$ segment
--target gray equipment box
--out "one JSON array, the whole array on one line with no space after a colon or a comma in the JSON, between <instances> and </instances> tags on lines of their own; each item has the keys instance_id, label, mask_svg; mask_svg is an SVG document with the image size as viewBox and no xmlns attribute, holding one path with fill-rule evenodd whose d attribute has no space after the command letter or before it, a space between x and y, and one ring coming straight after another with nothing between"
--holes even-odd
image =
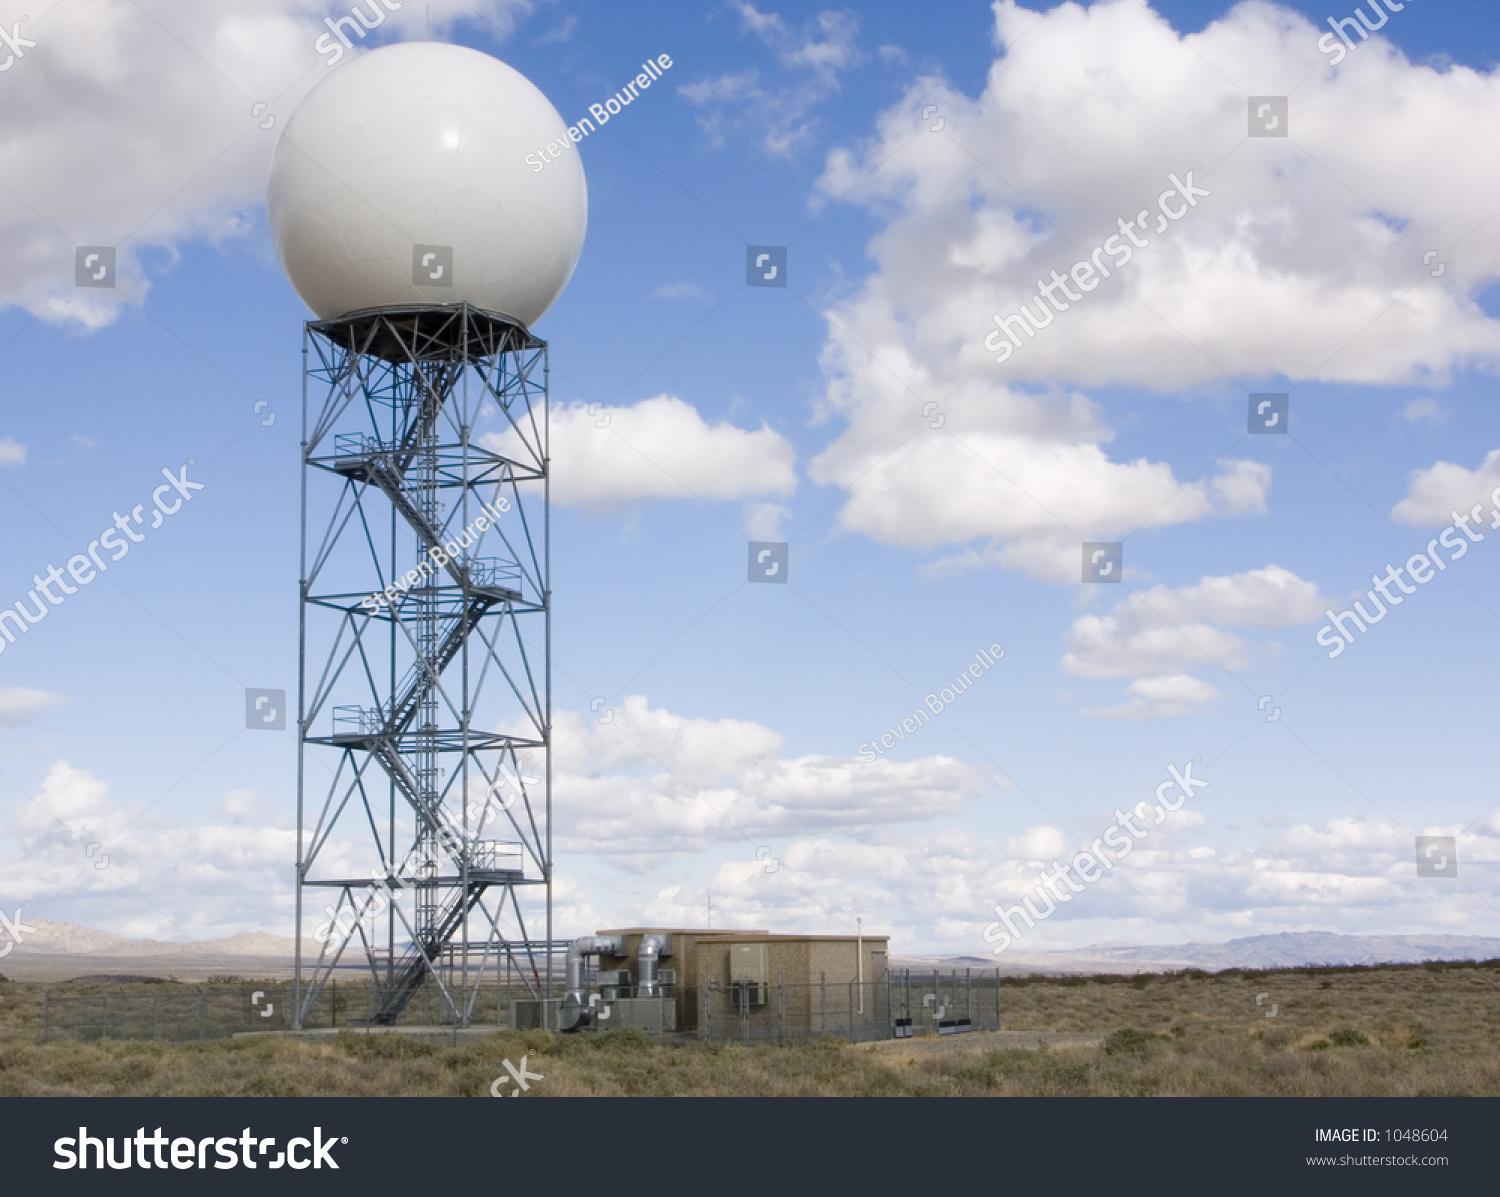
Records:
<instances>
[{"instance_id":1,"label":"gray equipment box","mask_svg":"<svg viewBox=\"0 0 1500 1197\"><path fill-rule=\"evenodd\" d=\"M610 1017L595 1024L601 1029L614 1029L622 1027L633 1027L652 1033L659 1033L675 1030L676 1003L673 999L655 998L621 998L610 1004Z\"/></svg>"},{"instance_id":2,"label":"gray equipment box","mask_svg":"<svg viewBox=\"0 0 1500 1197\"><path fill-rule=\"evenodd\" d=\"M530 1030L543 1029L558 1032L560 1028L561 999L513 999L510 1003L510 1027L516 1030Z\"/></svg>"}]
</instances>

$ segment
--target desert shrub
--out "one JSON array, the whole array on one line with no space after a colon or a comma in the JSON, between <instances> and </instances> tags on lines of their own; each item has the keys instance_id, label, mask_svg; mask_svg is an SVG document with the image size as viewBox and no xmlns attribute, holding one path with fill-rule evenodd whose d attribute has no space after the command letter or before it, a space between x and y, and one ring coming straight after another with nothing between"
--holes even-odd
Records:
<instances>
[{"instance_id":1,"label":"desert shrub","mask_svg":"<svg viewBox=\"0 0 1500 1197\"><path fill-rule=\"evenodd\" d=\"M1106 1053L1111 1055L1128 1054L1140 1054L1158 1042L1157 1037L1147 1032L1131 1027L1124 1027L1113 1032L1106 1038L1103 1046Z\"/></svg>"},{"instance_id":2,"label":"desert shrub","mask_svg":"<svg viewBox=\"0 0 1500 1197\"><path fill-rule=\"evenodd\" d=\"M1369 1046L1370 1040L1360 1031L1351 1027L1341 1027L1334 1030L1330 1036L1333 1046L1344 1047Z\"/></svg>"},{"instance_id":3,"label":"desert shrub","mask_svg":"<svg viewBox=\"0 0 1500 1197\"><path fill-rule=\"evenodd\" d=\"M338 1040L339 1047L349 1056L360 1059L391 1060L404 1060L433 1055L442 1045L400 1033L388 1032L364 1034L346 1030L339 1033Z\"/></svg>"},{"instance_id":4,"label":"desert shrub","mask_svg":"<svg viewBox=\"0 0 1500 1197\"><path fill-rule=\"evenodd\" d=\"M557 1049L560 1054L569 1055L596 1053L608 1053L620 1055L629 1055L649 1052L655 1042L647 1032L638 1028L623 1027L593 1032L585 1032L561 1037Z\"/></svg>"}]
</instances>

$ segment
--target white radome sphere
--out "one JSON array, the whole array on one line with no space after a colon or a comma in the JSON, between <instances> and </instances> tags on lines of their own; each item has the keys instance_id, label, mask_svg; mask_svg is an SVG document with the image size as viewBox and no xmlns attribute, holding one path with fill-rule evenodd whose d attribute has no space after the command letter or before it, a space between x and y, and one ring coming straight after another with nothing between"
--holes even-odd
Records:
<instances>
[{"instance_id":1,"label":"white radome sphere","mask_svg":"<svg viewBox=\"0 0 1500 1197\"><path fill-rule=\"evenodd\" d=\"M389 45L358 57L317 85L291 114L274 154L267 193L268 217L279 257L294 287L320 320L334 318L354 310L394 305L467 303L513 317L529 327L550 307L568 281L580 256L587 220L587 191L581 163L558 111L530 81L499 60L466 47L426 42ZM414 280L414 246L452 248L449 285L418 285ZM538 171L526 159L550 142L569 143L567 148Z\"/></svg>"}]
</instances>

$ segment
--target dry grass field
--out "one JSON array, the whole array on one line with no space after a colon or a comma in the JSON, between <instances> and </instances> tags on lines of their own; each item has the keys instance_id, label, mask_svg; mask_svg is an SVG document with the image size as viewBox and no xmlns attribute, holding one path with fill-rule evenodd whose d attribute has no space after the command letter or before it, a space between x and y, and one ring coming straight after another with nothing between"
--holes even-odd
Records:
<instances>
[{"instance_id":1,"label":"dry grass field","mask_svg":"<svg viewBox=\"0 0 1500 1197\"><path fill-rule=\"evenodd\" d=\"M833 1037L782 1047L700 1043L667 1045L632 1030L558 1037L544 1032L471 1032L461 1039L347 1031L308 1039L268 1033L176 1045L158 1041L41 1042L41 986L0 983L0 1095L218 1096L223 1095L486 1096L508 1059L542 1075L526 1095L782 1096L845 1095L932 1096L1162 1095L1371 1096L1500 1095L1500 960L1479 965L1461 964L1007 980L1003 986L1005 1031L852 1045ZM1022 1032L1051 1032L1052 1043Z\"/></svg>"}]
</instances>

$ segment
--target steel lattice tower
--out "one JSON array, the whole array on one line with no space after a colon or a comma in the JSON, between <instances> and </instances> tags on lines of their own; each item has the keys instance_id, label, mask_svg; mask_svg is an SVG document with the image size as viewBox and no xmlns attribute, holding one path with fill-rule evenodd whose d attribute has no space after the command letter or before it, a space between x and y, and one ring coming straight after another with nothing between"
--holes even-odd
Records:
<instances>
[{"instance_id":1,"label":"steel lattice tower","mask_svg":"<svg viewBox=\"0 0 1500 1197\"><path fill-rule=\"evenodd\" d=\"M430 977L440 993L443 1019L468 1024L482 980L507 956L531 990L551 981L551 712L547 345L508 317L459 304L371 309L305 325L297 875L294 1022L298 1028L350 947L374 986L373 1022L391 1024ZM518 897L530 885L545 893L545 935L532 940ZM303 914L326 914L305 953ZM487 838L490 823L507 838Z\"/></svg>"}]
</instances>

